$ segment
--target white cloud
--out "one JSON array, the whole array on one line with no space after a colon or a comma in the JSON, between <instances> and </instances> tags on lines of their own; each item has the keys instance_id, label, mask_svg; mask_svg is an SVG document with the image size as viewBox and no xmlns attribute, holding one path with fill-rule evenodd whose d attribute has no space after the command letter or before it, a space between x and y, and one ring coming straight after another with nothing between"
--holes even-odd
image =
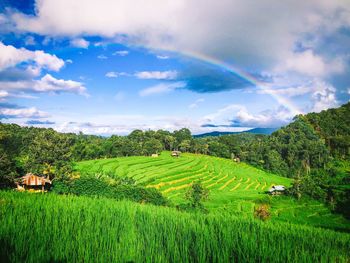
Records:
<instances>
[{"instance_id":1,"label":"white cloud","mask_svg":"<svg viewBox=\"0 0 350 263\"><path fill-rule=\"evenodd\" d=\"M99 59L103 59L101 60L105 59L108 59L108 57L102 54L101 54L96 57Z\"/></svg>"},{"instance_id":2,"label":"white cloud","mask_svg":"<svg viewBox=\"0 0 350 263\"><path fill-rule=\"evenodd\" d=\"M184 117L163 115L159 116L139 115L105 115L87 116L81 117L76 121L67 120L65 117L59 121L56 121L55 129L62 132L72 132L77 133L80 131L87 134L102 134L106 135L117 134L125 135L136 129L147 130L151 129L154 130L163 129L171 131L177 130L185 127L190 129L195 134L213 131L242 131L248 129L243 127L202 127L200 121L192 119L189 117Z\"/></svg>"},{"instance_id":3,"label":"white cloud","mask_svg":"<svg viewBox=\"0 0 350 263\"><path fill-rule=\"evenodd\" d=\"M163 60L168 59L169 59L169 56L163 55L157 55L156 57L159 59Z\"/></svg>"},{"instance_id":4,"label":"white cloud","mask_svg":"<svg viewBox=\"0 0 350 263\"><path fill-rule=\"evenodd\" d=\"M249 113L247 109L244 108L240 109L234 117L233 122L241 126L250 127L277 127L288 124L294 116L289 110L282 106L278 108L273 110L269 110L261 112L257 114L253 114Z\"/></svg>"},{"instance_id":5,"label":"white cloud","mask_svg":"<svg viewBox=\"0 0 350 263\"><path fill-rule=\"evenodd\" d=\"M129 53L130 52L126 50L122 50L120 51L116 51L113 53L114 57L115 55L122 56L127 56Z\"/></svg>"},{"instance_id":6,"label":"white cloud","mask_svg":"<svg viewBox=\"0 0 350 263\"><path fill-rule=\"evenodd\" d=\"M36 2L37 15L33 16L20 13L12 13L10 18L18 30L34 32L44 35L62 36L97 35L112 38L132 44L137 44L157 49L191 52L195 52L227 61L232 60L241 65L250 66L272 65L283 60L289 52L295 48L294 44L307 33L321 29L330 30L340 26L345 26L350 24L347 13L349 9L348 0L312 0L300 2L291 1L282 3L278 0L262 1L224 0L217 4L213 4L212 0L174 1L152 0L146 2L137 0L114 1L106 0L95 1L75 0L42 0ZM77 15L77 6L79 6L79 15Z\"/></svg>"},{"instance_id":7,"label":"white cloud","mask_svg":"<svg viewBox=\"0 0 350 263\"><path fill-rule=\"evenodd\" d=\"M315 112L319 112L323 110L325 110L329 108L333 108L339 106L339 102L336 100L336 96L335 95L336 89L332 86L324 82L317 82L316 84L315 82L316 89L314 93L312 95L312 101L313 105L311 111Z\"/></svg>"},{"instance_id":8,"label":"white cloud","mask_svg":"<svg viewBox=\"0 0 350 263\"><path fill-rule=\"evenodd\" d=\"M147 79L166 80L172 80L176 79L178 73L174 70L170 70L172 71L146 71L138 72L131 74L124 72L117 72L111 71L106 73L105 76L111 78L116 78L122 76L126 76L131 77L133 76L139 79Z\"/></svg>"},{"instance_id":9,"label":"white cloud","mask_svg":"<svg viewBox=\"0 0 350 263\"><path fill-rule=\"evenodd\" d=\"M64 92L81 94L82 95L87 95L86 90L83 83L71 80L57 79L50 75L51 74L47 74L38 80L18 81L8 82L10 81L4 81L0 82L1 88L7 91L22 91L39 92L60 93Z\"/></svg>"},{"instance_id":10,"label":"white cloud","mask_svg":"<svg viewBox=\"0 0 350 263\"><path fill-rule=\"evenodd\" d=\"M129 76L129 74L125 72L116 72L110 71L112 72L107 72L105 75L106 77L111 78L117 78L121 76Z\"/></svg>"},{"instance_id":11,"label":"white cloud","mask_svg":"<svg viewBox=\"0 0 350 263\"><path fill-rule=\"evenodd\" d=\"M119 74L118 72L107 72L105 75L106 77L111 78L116 78L120 75Z\"/></svg>"},{"instance_id":12,"label":"white cloud","mask_svg":"<svg viewBox=\"0 0 350 263\"><path fill-rule=\"evenodd\" d=\"M14 108L16 109L10 108L0 108L0 117L5 118L11 119L12 118L45 118L49 116L48 113L41 111L34 107L30 107L32 108Z\"/></svg>"},{"instance_id":13,"label":"white cloud","mask_svg":"<svg viewBox=\"0 0 350 263\"><path fill-rule=\"evenodd\" d=\"M309 76L314 77L324 77L331 74L344 72L345 68L344 62L341 58L337 57L332 59L325 60L322 56L316 54L311 50L307 50L303 52L291 53L287 56L286 61L276 68L275 71L279 72L290 71Z\"/></svg>"},{"instance_id":14,"label":"white cloud","mask_svg":"<svg viewBox=\"0 0 350 263\"><path fill-rule=\"evenodd\" d=\"M176 79L177 75L178 75L177 71L173 70L169 71L148 71L136 72L135 75L137 78L142 79L150 79L167 80L171 80Z\"/></svg>"},{"instance_id":15,"label":"white cloud","mask_svg":"<svg viewBox=\"0 0 350 263\"><path fill-rule=\"evenodd\" d=\"M187 85L183 82L175 82L171 83L161 83L157 85L141 90L139 93L140 96L147 96L151 95L167 93L172 91L176 89L184 88Z\"/></svg>"},{"instance_id":16,"label":"white cloud","mask_svg":"<svg viewBox=\"0 0 350 263\"><path fill-rule=\"evenodd\" d=\"M56 71L60 70L64 65L64 61L58 58L54 55L49 54L39 50L35 51L31 51L24 48L18 49L11 45L5 45L0 41L0 71L10 67L13 67L20 63L28 61L34 61L38 67L43 67L51 70Z\"/></svg>"},{"instance_id":17,"label":"white cloud","mask_svg":"<svg viewBox=\"0 0 350 263\"><path fill-rule=\"evenodd\" d=\"M194 102L188 106L191 110L192 109L197 108L199 104L204 102L205 100L203 98L199 98L201 99L198 99Z\"/></svg>"},{"instance_id":18,"label":"white cloud","mask_svg":"<svg viewBox=\"0 0 350 263\"><path fill-rule=\"evenodd\" d=\"M83 38L75 38L70 41L70 43L72 46L86 49L89 47L90 44L91 43Z\"/></svg>"},{"instance_id":19,"label":"white cloud","mask_svg":"<svg viewBox=\"0 0 350 263\"><path fill-rule=\"evenodd\" d=\"M9 93L8 91L4 90L0 90L0 101L4 101L8 99L9 98L20 98L33 99L37 99L37 97L27 94L23 92L15 93Z\"/></svg>"},{"instance_id":20,"label":"white cloud","mask_svg":"<svg viewBox=\"0 0 350 263\"><path fill-rule=\"evenodd\" d=\"M68 59L64 62L71 64L74 62L70 59Z\"/></svg>"},{"instance_id":21,"label":"white cloud","mask_svg":"<svg viewBox=\"0 0 350 263\"><path fill-rule=\"evenodd\" d=\"M297 104L294 102L299 98L293 98L298 96L302 96L308 100L308 102L302 111L303 112L319 112L326 109L336 107L340 105L336 98L336 88L330 84L320 79L315 78L311 81L305 82L298 86L294 87L285 87L288 83L288 78L286 83L276 81L278 82L272 84L271 87L266 87L262 89L257 90L257 93L262 94L266 94L282 96L284 100L293 104Z\"/></svg>"},{"instance_id":22,"label":"white cloud","mask_svg":"<svg viewBox=\"0 0 350 263\"><path fill-rule=\"evenodd\" d=\"M291 111L286 108L282 106L276 109L272 110L266 110L262 112L255 114L249 112L245 106L237 104L232 104L220 109L213 113L205 116L201 119L202 123L206 123L217 125L232 126L245 127L278 127L282 125L286 124L291 121L294 115Z\"/></svg>"},{"instance_id":23,"label":"white cloud","mask_svg":"<svg viewBox=\"0 0 350 263\"><path fill-rule=\"evenodd\" d=\"M225 123L229 122L232 118L234 112L243 108L244 108L244 106L236 104L231 104L222 108L211 114L209 114L203 117L203 121L206 122L214 122Z\"/></svg>"},{"instance_id":24,"label":"white cloud","mask_svg":"<svg viewBox=\"0 0 350 263\"><path fill-rule=\"evenodd\" d=\"M0 90L0 100L1 100L9 96L9 93L8 92L4 90Z\"/></svg>"},{"instance_id":25,"label":"white cloud","mask_svg":"<svg viewBox=\"0 0 350 263\"><path fill-rule=\"evenodd\" d=\"M49 74L47 74L34 84L34 91L41 92L52 92L56 93L65 92L78 93L76 94L86 95L86 89L81 82L70 80L57 79L53 77Z\"/></svg>"},{"instance_id":26,"label":"white cloud","mask_svg":"<svg viewBox=\"0 0 350 263\"><path fill-rule=\"evenodd\" d=\"M306 94L312 92L313 88L313 87L309 85L304 85L306 86L289 87L283 88L268 88L260 89L256 92L259 94L272 94L281 95L289 97L292 97Z\"/></svg>"}]
</instances>

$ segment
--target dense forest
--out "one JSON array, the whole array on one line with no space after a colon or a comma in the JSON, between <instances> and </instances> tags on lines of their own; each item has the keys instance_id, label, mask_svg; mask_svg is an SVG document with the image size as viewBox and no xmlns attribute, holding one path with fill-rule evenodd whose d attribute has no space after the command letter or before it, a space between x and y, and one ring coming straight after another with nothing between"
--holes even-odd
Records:
<instances>
[{"instance_id":1,"label":"dense forest","mask_svg":"<svg viewBox=\"0 0 350 263\"><path fill-rule=\"evenodd\" d=\"M15 178L23 175L27 172L31 172L60 180L64 180L74 175L73 162L78 161L92 159L124 156L149 155L165 150L179 150L185 152L201 153L226 158L237 158L252 165L277 174L295 179L294 185L289 192L299 198L304 194L328 203L332 208L349 216L349 212L346 208L350 206L350 161L350 102L338 108L295 117L293 122L269 135L249 134L249 133L226 135L215 137L194 138L189 130L185 128L172 132L162 130L154 131L150 130L146 131L135 130L127 136L117 136L105 137L89 135L68 133L59 133L51 129L28 127L23 127L13 124L0 124L0 177L1 187L7 187L12 185Z\"/></svg>"}]
</instances>

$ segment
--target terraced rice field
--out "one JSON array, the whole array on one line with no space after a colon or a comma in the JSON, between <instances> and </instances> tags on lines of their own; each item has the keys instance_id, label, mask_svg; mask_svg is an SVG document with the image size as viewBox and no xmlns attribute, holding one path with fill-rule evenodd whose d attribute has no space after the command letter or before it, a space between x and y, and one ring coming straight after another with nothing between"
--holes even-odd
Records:
<instances>
[{"instance_id":1,"label":"terraced rice field","mask_svg":"<svg viewBox=\"0 0 350 263\"><path fill-rule=\"evenodd\" d=\"M163 152L158 158L146 157L126 157L110 159L85 161L78 164L77 169L84 172L107 173L112 177L126 177L133 178L137 183L148 187L157 189L176 203L182 201L185 192L191 185L195 181L201 181L203 185L210 190L211 197L211 201L215 203L216 197L220 199L225 198L231 199L244 195L245 197L255 197L262 196L264 191L275 184L290 185L291 180L271 174L265 172L243 163L235 163L230 160L202 155L191 154L187 153L178 158L171 157L169 152Z\"/></svg>"},{"instance_id":2,"label":"terraced rice field","mask_svg":"<svg viewBox=\"0 0 350 263\"><path fill-rule=\"evenodd\" d=\"M337 229L350 229L349 222L340 216L335 215L326 207L318 202L309 200L303 201L298 201L292 198L280 196L270 197L264 192L275 184L289 186L292 180L262 171L244 163L236 163L227 159L187 153L178 158L171 157L169 152L163 152L158 158L146 157L126 157L85 161L77 163L75 168L83 174L107 174L112 178L127 177L135 179L137 183L147 187L156 188L172 201L174 205L185 203L185 193L194 181L200 181L210 191L209 199L204 205L210 210L234 213L242 216L251 217L257 202L262 199L269 202L271 206L272 220L285 221Z\"/></svg>"},{"instance_id":3,"label":"terraced rice field","mask_svg":"<svg viewBox=\"0 0 350 263\"><path fill-rule=\"evenodd\" d=\"M190 153L183 154L178 158L171 157L169 152L163 152L158 158L146 157L127 157L98 160L93 160L81 162L77 165L77 169L83 172L98 173L106 173L110 176L115 178L120 177L126 177L133 178L139 184L157 189L176 204L184 202L184 194L194 181L201 181L204 186L210 190L210 199L207 204L210 207L237 206L242 206L241 200L251 200L266 197L265 191L274 184L290 185L291 180L286 178L267 173L244 163L235 163L230 160L203 155L189 154ZM253 203L244 203L243 206L249 206L248 210L253 209Z\"/></svg>"}]
</instances>

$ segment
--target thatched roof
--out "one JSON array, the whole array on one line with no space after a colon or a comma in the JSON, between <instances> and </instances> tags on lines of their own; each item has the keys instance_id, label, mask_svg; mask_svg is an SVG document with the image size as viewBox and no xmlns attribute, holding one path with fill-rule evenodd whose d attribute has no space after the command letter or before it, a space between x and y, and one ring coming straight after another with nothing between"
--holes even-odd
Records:
<instances>
[{"instance_id":1,"label":"thatched roof","mask_svg":"<svg viewBox=\"0 0 350 263\"><path fill-rule=\"evenodd\" d=\"M35 175L31 173L27 173L26 175L20 178L18 183L22 185L38 186L47 184L51 184L51 180L49 180L49 178L42 177Z\"/></svg>"}]
</instances>

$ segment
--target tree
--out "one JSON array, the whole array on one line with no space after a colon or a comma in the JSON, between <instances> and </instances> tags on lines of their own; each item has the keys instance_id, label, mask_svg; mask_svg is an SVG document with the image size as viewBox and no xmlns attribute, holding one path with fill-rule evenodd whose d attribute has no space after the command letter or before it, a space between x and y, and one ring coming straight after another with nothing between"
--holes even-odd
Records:
<instances>
[{"instance_id":1,"label":"tree","mask_svg":"<svg viewBox=\"0 0 350 263\"><path fill-rule=\"evenodd\" d=\"M175 142L176 140L174 136L170 135L166 135L164 138L165 145L165 149L168 150L173 150L174 148Z\"/></svg>"},{"instance_id":2,"label":"tree","mask_svg":"<svg viewBox=\"0 0 350 263\"><path fill-rule=\"evenodd\" d=\"M182 141L187 140L191 141L192 140L192 136L190 130L186 128L183 128L177 131L174 131L173 136L175 137L177 146L178 148Z\"/></svg>"},{"instance_id":3,"label":"tree","mask_svg":"<svg viewBox=\"0 0 350 263\"><path fill-rule=\"evenodd\" d=\"M208 189L204 188L201 182L197 181L192 184L191 188L187 191L185 196L186 198L190 203L191 207L197 209L197 208L202 209L204 208L202 202L208 199L209 195L209 193Z\"/></svg>"},{"instance_id":4,"label":"tree","mask_svg":"<svg viewBox=\"0 0 350 263\"><path fill-rule=\"evenodd\" d=\"M144 152L146 155L150 155L156 153L160 153L158 152L162 151L163 146L160 141L154 138L150 138L152 139L148 139L144 144Z\"/></svg>"},{"instance_id":5,"label":"tree","mask_svg":"<svg viewBox=\"0 0 350 263\"><path fill-rule=\"evenodd\" d=\"M180 150L186 152L190 149L191 143L191 141L186 139L187 140L183 140L179 145Z\"/></svg>"},{"instance_id":6,"label":"tree","mask_svg":"<svg viewBox=\"0 0 350 263\"><path fill-rule=\"evenodd\" d=\"M141 147L143 143L145 138L144 138L145 136L142 130L136 130L132 131L127 137L129 137L127 138L135 142L139 143L139 144Z\"/></svg>"},{"instance_id":7,"label":"tree","mask_svg":"<svg viewBox=\"0 0 350 263\"><path fill-rule=\"evenodd\" d=\"M27 172L31 172L39 174L43 174L48 171L54 177L63 177L68 176L72 172L71 155L71 146L72 142L69 137L58 133L51 129L46 129L39 132L34 138L28 149L27 158L25 158L25 162L24 166Z\"/></svg>"},{"instance_id":8,"label":"tree","mask_svg":"<svg viewBox=\"0 0 350 263\"><path fill-rule=\"evenodd\" d=\"M16 170L14 164L10 159L4 150L0 146L0 188L4 188L11 185L12 184L14 179L17 175Z\"/></svg>"},{"instance_id":9,"label":"tree","mask_svg":"<svg viewBox=\"0 0 350 263\"><path fill-rule=\"evenodd\" d=\"M229 150L228 146L217 141L212 141L210 142L209 143L209 151L210 155L216 156L219 157L230 158L231 155Z\"/></svg>"}]
</instances>

